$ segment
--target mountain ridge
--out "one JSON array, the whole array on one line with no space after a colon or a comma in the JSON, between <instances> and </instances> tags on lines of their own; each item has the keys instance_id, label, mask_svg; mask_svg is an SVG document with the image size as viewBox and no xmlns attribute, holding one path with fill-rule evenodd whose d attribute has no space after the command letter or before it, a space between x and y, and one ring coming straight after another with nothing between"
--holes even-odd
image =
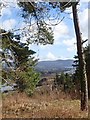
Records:
<instances>
[{"instance_id":1,"label":"mountain ridge","mask_svg":"<svg viewBox=\"0 0 90 120\"><path fill-rule=\"evenodd\" d=\"M44 71L51 72L56 72L69 70L73 69L73 66L72 65L74 60L70 59L65 60L61 59L57 59L59 60L47 61L39 61L36 66L35 69L40 72L46 72Z\"/></svg>"}]
</instances>

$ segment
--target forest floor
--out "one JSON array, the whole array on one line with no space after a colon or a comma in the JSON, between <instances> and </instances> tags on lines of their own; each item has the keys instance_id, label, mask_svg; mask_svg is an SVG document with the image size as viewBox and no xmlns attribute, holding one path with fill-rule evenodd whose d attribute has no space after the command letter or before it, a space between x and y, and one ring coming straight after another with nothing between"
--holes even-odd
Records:
<instances>
[{"instance_id":1,"label":"forest floor","mask_svg":"<svg viewBox=\"0 0 90 120\"><path fill-rule=\"evenodd\" d=\"M2 117L5 118L87 118L88 116L88 112L80 110L80 100L78 99L74 99L72 100L69 95L67 95L64 93L60 91L61 92L51 91L52 92L48 91L47 94L44 89L44 93L38 90L36 90L33 96L29 97L24 93L21 93L17 91L9 93L10 94L3 94L2 101Z\"/></svg>"}]
</instances>

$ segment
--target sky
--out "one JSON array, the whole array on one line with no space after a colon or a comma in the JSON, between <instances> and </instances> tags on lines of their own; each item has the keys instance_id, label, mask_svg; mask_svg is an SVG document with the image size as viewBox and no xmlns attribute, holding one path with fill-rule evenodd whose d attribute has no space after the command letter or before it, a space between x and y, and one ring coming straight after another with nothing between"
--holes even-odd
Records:
<instances>
[{"instance_id":1,"label":"sky","mask_svg":"<svg viewBox=\"0 0 90 120\"><path fill-rule=\"evenodd\" d=\"M76 54L77 54L76 45L76 40L74 28L73 22L73 18L72 13L70 14L65 14L71 12L71 8L69 8L64 12L66 13L62 13L61 17L65 16L64 20L58 24L59 25L53 27L54 39L54 44L52 45L38 45L34 44L29 46L32 50L36 51L35 57L38 58L39 58L40 61L52 60L65 59L73 59ZM21 28L26 25L23 21L25 20L21 17L20 10L20 9L15 3L17 2L14 0L8 0L10 1L2 0L6 3L4 4L8 4L8 6L6 7L2 7L0 14L1 14L0 19L0 28L2 28L6 30L10 30L21 27ZM87 39L88 37L88 6L88 2L81 0L80 5L78 5L78 14L79 18L80 26L81 31L83 40ZM25 38L24 39L23 37L22 42L25 42Z\"/></svg>"}]
</instances>

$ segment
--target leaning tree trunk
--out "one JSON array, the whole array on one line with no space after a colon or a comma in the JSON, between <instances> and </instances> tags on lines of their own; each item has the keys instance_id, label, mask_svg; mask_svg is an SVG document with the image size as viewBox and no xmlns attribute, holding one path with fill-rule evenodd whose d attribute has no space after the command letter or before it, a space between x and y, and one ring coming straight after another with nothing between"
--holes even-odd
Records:
<instances>
[{"instance_id":1,"label":"leaning tree trunk","mask_svg":"<svg viewBox=\"0 0 90 120\"><path fill-rule=\"evenodd\" d=\"M86 71L85 66L86 68L85 63L83 51L82 43L82 39L80 31L78 18L77 9L77 5L76 4L72 6L73 18L74 23L75 31L77 42L77 52L79 59L79 66L80 76L81 90L81 110L88 110L88 96L87 81Z\"/></svg>"}]
</instances>

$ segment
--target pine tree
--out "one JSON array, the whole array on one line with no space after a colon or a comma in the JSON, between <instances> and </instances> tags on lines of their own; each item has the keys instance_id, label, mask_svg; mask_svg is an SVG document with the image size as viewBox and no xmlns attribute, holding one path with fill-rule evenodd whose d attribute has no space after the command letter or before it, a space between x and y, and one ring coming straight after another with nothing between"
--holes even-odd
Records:
<instances>
[{"instance_id":1,"label":"pine tree","mask_svg":"<svg viewBox=\"0 0 90 120\"><path fill-rule=\"evenodd\" d=\"M2 37L2 49L3 53L2 56L2 60L6 62L9 69L8 70L4 69L3 70L2 75L4 76L2 76L4 80L7 79L9 79L9 82L13 82L12 81L16 82L20 91L24 91L28 94L31 95L33 92L39 80L39 75L34 69L35 63L36 65L37 60L34 60L34 57L31 56L36 53L32 50L29 50L29 49L28 45L17 40L14 41L14 35L13 33L9 33L7 34L3 34ZM12 56L13 55L12 61L14 66L13 70L12 68L12 65L10 64L10 60ZM7 31L2 30L2 33L4 33ZM16 35L15 36L16 38ZM10 57L7 57L8 56ZM9 58L9 61L8 60Z\"/></svg>"}]
</instances>

